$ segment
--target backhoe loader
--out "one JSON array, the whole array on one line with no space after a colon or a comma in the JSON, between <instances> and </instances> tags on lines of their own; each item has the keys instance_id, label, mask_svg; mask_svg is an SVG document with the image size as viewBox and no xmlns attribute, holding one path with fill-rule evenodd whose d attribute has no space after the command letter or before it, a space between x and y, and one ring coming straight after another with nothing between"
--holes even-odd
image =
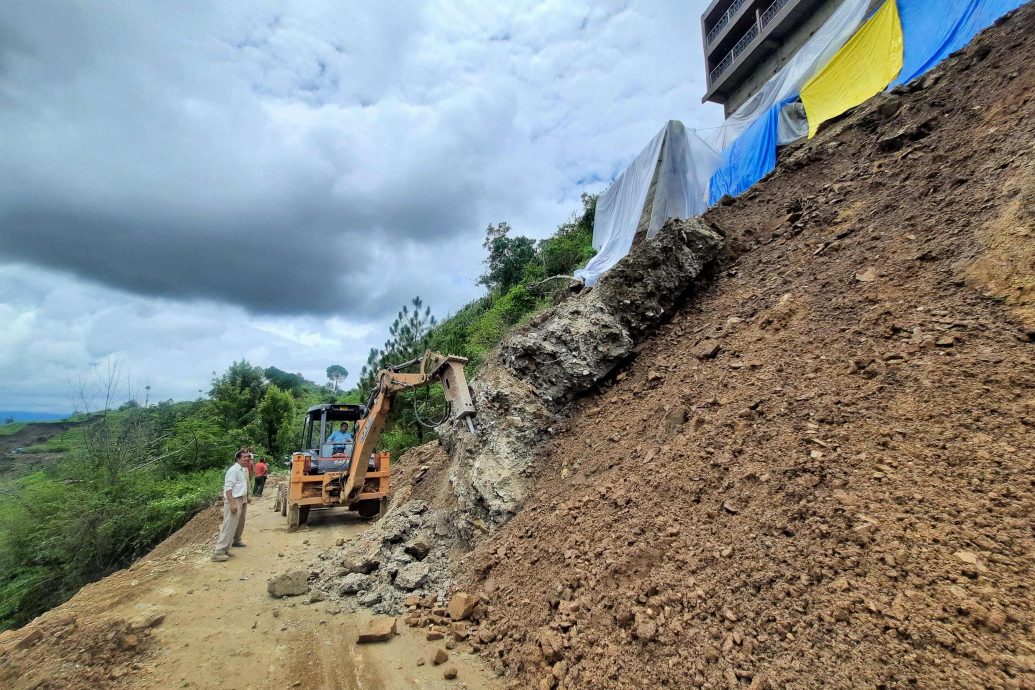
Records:
<instances>
[{"instance_id":1,"label":"backhoe loader","mask_svg":"<svg viewBox=\"0 0 1035 690\"><path fill-rule=\"evenodd\" d=\"M331 403L313 406L307 412L302 432L303 449L292 454L290 480L281 485L274 508L287 517L290 531L306 523L311 509L344 505L367 518L381 516L388 505L390 454L374 450L397 394L403 391L441 382L448 411L448 419L464 419L473 434L475 409L464 373L466 358L429 352L416 359L378 371L375 385L365 405ZM354 440L350 442L328 441L334 424L355 422ZM420 365L416 372L403 372L416 365Z\"/></svg>"}]
</instances>

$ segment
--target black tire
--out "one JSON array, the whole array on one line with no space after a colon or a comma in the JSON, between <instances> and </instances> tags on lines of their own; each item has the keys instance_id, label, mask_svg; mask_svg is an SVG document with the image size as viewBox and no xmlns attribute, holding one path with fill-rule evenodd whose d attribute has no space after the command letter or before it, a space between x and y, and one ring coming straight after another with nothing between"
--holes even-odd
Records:
<instances>
[{"instance_id":1,"label":"black tire","mask_svg":"<svg viewBox=\"0 0 1035 690\"><path fill-rule=\"evenodd\" d=\"M379 516L381 512L381 501L375 499L373 500L366 500L357 502L356 509L360 516L367 519Z\"/></svg>"},{"instance_id":2,"label":"black tire","mask_svg":"<svg viewBox=\"0 0 1035 690\"><path fill-rule=\"evenodd\" d=\"M299 506L299 526L307 524L311 506Z\"/></svg>"}]
</instances>

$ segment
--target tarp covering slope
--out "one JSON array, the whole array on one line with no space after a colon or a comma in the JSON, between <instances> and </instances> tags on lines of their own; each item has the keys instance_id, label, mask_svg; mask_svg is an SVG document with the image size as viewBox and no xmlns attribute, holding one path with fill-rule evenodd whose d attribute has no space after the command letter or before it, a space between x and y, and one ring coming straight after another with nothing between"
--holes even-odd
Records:
<instances>
[{"instance_id":1,"label":"tarp covering slope","mask_svg":"<svg viewBox=\"0 0 1035 690\"><path fill-rule=\"evenodd\" d=\"M950 54L964 47L979 32L989 26L1002 15L1025 4L1026 0L913 0L897 0L904 39L904 66L892 86L906 83L930 70Z\"/></svg>"},{"instance_id":2,"label":"tarp covering slope","mask_svg":"<svg viewBox=\"0 0 1035 690\"><path fill-rule=\"evenodd\" d=\"M759 118L768 114L774 105L798 94L804 82L824 64L829 61L856 31L865 19L870 0L845 0L823 24L802 46L780 70L764 84L762 88L727 118L723 126L710 133L706 140L716 151L724 151ZM778 141L781 145L800 137L793 136L794 129L788 129L786 133L794 138Z\"/></svg>"},{"instance_id":3,"label":"tarp covering slope","mask_svg":"<svg viewBox=\"0 0 1035 690\"><path fill-rule=\"evenodd\" d=\"M864 102L884 89L899 73L903 65L903 36L896 1L887 0L883 5L822 69L805 83L801 90L801 99L807 112L810 138L814 136L820 124Z\"/></svg>"},{"instance_id":4,"label":"tarp covering slope","mask_svg":"<svg viewBox=\"0 0 1035 690\"><path fill-rule=\"evenodd\" d=\"M660 157L661 161L647 233L651 238L669 217L693 217L707 210L707 185L709 177L718 165L718 154L694 133L687 131L681 122L669 121L629 166L598 199L595 212L593 245L597 253L584 268L574 274L588 285L594 285L599 277L629 252L640 221Z\"/></svg>"},{"instance_id":5,"label":"tarp covering slope","mask_svg":"<svg viewBox=\"0 0 1035 690\"><path fill-rule=\"evenodd\" d=\"M710 180L709 191L709 204L715 204L723 195L738 196L775 168L780 112L788 102L781 102L771 106L767 112L748 127L734 143L723 152L721 165Z\"/></svg>"},{"instance_id":6,"label":"tarp covering slope","mask_svg":"<svg viewBox=\"0 0 1035 690\"><path fill-rule=\"evenodd\" d=\"M693 132L688 132L681 121L669 121L667 129L653 202L647 237L652 238L669 218L688 218L704 213L708 207L708 186L711 175L719 163L720 157L712 148Z\"/></svg>"}]
</instances>

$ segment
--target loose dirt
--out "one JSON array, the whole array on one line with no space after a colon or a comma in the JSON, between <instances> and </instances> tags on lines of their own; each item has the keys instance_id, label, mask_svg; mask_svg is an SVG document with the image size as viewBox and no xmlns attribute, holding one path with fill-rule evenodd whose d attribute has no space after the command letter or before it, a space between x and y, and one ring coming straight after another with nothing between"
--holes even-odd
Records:
<instances>
[{"instance_id":1,"label":"loose dirt","mask_svg":"<svg viewBox=\"0 0 1035 690\"><path fill-rule=\"evenodd\" d=\"M727 235L726 254L714 283L680 312L599 395L583 399L533 465L537 477L524 510L466 559L457 586L488 595L493 642L485 652L519 688L1035 688L1035 480L1035 323L1031 322L1035 247L1032 208L1035 155L1035 8L1028 5L909 91L879 97L784 157L777 172L749 193L706 214Z\"/></svg>"},{"instance_id":2,"label":"loose dirt","mask_svg":"<svg viewBox=\"0 0 1035 690\"><path fill-rule=\"evenodd\" d=\"M251 501L244 538L246 543L229 562L215 563L208 560L220 518L215 508L204 511L149 555L129 568L84 588L74 598L19 630L0 634L0 687L74 690L92 688L356 688L393 690L397 688L463 688L485 690L497 685L477 657L451 652L450 664L457 667L457 679L446 680L443 668L430 663L437 648L400 622L398 635L387 642L359 645L355 642L371 616L364 611L353 611L334 598L307 604L308 596L273 599L267 594L267 580L284 571L327 567L319 555L340 539L353 540L370 526L346 511L312 511L309 528L288 534L285 519L271 510L276 484L269 484L263 497Z\"/></svg>"}]
</instances>

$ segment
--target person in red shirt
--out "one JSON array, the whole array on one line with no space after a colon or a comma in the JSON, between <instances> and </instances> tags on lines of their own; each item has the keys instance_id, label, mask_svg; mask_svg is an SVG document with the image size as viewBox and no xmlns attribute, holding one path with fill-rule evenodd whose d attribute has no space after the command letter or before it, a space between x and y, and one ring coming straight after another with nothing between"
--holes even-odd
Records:
<instances>
[{"instance_id":1,"label":"person in red shirt","mask_svg":"<svg viewBox=\"0 0 1035 690\"><path fill-rule=\"evenodd\" d=\"M255 478L253 495L258 497L262 495L268 472L268 466L264 458L260 458L254 465L254 474Z\"/></svg>"},{"instance_id":2,"label":"person in red shirt","mask_svg":"<svg viewBox=\"0 0 1035 690\"><path fill-rule=\"evenodd\" d=\"M252 447L247 447L246 451L248 455L248 460L245 466L248 475L249 493L251 493L254 482L253 479L255 477L254 466L254 451Z\"/></svg>"}]
</instances>

